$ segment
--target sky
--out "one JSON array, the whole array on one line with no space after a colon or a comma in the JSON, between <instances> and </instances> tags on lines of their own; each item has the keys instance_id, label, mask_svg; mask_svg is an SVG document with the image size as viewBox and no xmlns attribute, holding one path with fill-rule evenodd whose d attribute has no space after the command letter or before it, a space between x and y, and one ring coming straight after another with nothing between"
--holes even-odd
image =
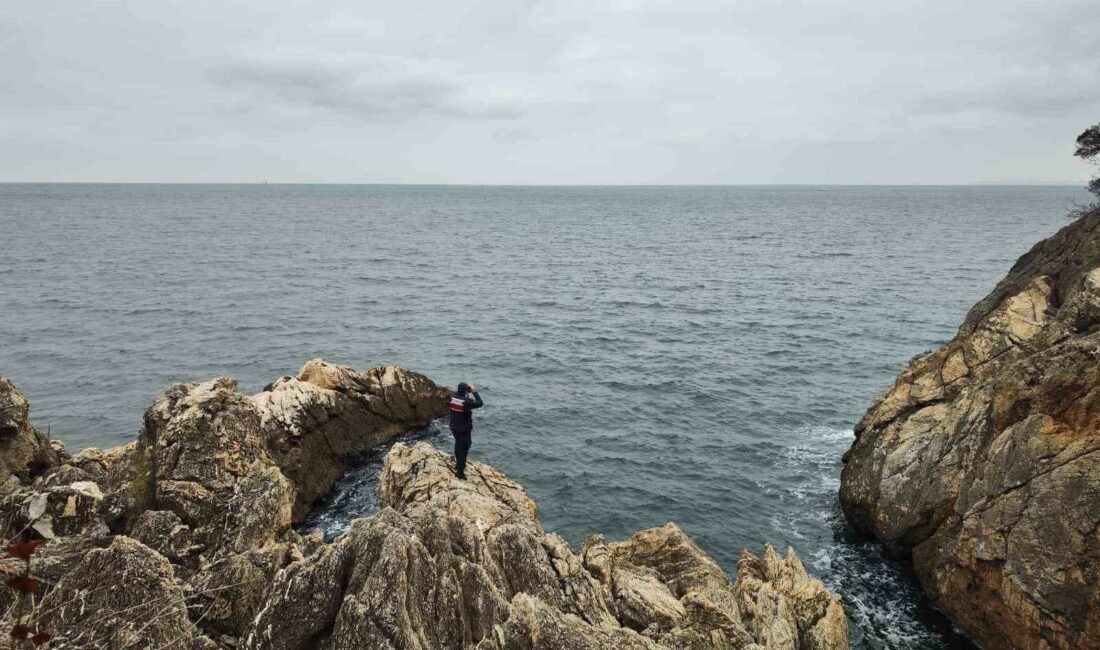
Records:
<instances>
[{"instance_id":1,"label":"sky","mask_svg":"<svg viewBox=\"0 0 1100 650\"><path fill-rule=\"evenodd\" d=\"M127 2L33 0L0 3L0 181L469 183L506 184L658 184L1083 182L1094 170L1071 155L1076 134L1100 120L1100 14L1094 0L516 0L292 1L284 0L135 0Z\"/></svg>"}]
</instances>

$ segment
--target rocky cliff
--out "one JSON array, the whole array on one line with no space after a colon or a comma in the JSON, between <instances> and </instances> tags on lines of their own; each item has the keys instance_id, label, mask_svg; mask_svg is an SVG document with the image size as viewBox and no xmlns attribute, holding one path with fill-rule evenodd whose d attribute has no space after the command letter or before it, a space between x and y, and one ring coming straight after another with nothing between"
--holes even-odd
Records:
<instances>
[{"instance_id":1,"label":"rocky cliff","mask_svg":"<svg viewBox=\"0 0 1100 650\"><path fill-rule=\"evenodd\" d=\"M6 540L44 539L48 542L35 553L33 572L47 587L40 595L38 624L56 633L55 648L191 647L192 638L202 647L231 647L232 640L247 633L252 618L264 603L275 573L321 544L319 538L303 538L291 527L342 473L345 460L401 432L426 425L443 413L447 391L420 375L397 368L379 368L363 373L314 359L295 377L284 377L253 397L238 392L236 382L227 378L173 386L157 398L147 411L137 442L106 452L90 448L72 457L28 425L26 401L6 379L0 378L0 402L17 405L5 421L6 447L17 452L3 456L7 479L0 490L0 537ZM10 592L0 592L0 612L12 617Z\"/></svg>"},{"instance_id":2,"label":"rocky cliff","mask_svg":"<svg viewBox=\"0 0 1100 650\"><path fill-rule=\"evenodd\" d=\"M734 580L673 524L612 544L595 535L577 551L543 528L523 488L492 468L474 462L467 470L470 481L454 480L450 458L426 445L395 445L384 461L379 514L356 522L332 544L318 534L301 535L292 527L341 474L346 457L441 415L446 392L425 377L393 367L359 373L317 360L253 396L243 395L229 378L174 386L154 400L137 441L111 451L86 450L73 457L28 425L26 400L0 377L0 404L16 404L0 422L8 447L20 451L3 456L0 496L0 534L11 541L46 540L34 553L30 572L40 580L32 625L53 635L52 648L302 649L384 648L746 648L829 650L847 648L848 636L841 601L808 574L792 550L783 557L767 546L761 558L745 553ZM0 649L13 642L6 635L18 613L12 593L0 590ZM4 560L0 572L17 576L19 563Z\"/></svg>"},{"instance_id":3,"label":"rocky cliff","mask_svg":"<svg viewBox=\"0 0 1100 650\"><path fill-rule=\"evenodd\" d=\"M467 467L468 482L454 479L451 459L423 442L412 447L396 444L385 459L380 492L382 510L373 518L358 520L340 540L281 571L244 647L295 650L322 641L323 648L456 648L476 646L481 649L666 648L847 648L847 627L840 601L808 574L792 550L783 558L767 547L762 559L745 552L735 582L675 525L644 531L627 541L609 544L595 535L576 553L559 536L542 530L534 504L521 487L496 470L476 462Z\"/></svg>"},{"instance_id":4,"label":"rocky cliff","mask_svg":"<svg viewBox=\"0 0 1100 650\"><path fill-rule=\"evenodd\" d=\"M856 426L856 440L845 456L840 499L847 517L858 529L876 536L892 551L910 557L925 592L984 648L1100 648L1100 453L1100 288L1100 212L1094 211L1039 244L1021 258L991 294L972 307L955 337L940 349L914 359Z\"/></svg>"}]
</instances>

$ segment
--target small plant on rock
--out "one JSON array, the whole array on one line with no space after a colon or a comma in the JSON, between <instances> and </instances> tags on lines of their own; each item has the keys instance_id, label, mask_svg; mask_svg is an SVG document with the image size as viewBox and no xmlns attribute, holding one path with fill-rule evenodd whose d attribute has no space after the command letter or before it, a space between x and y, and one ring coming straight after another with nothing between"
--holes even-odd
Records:
<instances>
[{"instance_id":1,"label":"small plant on rock","mask_svg":"<svg viewBox=\"0 0 1100 650\"><path fill-rule=\"evenodd\" d=\"M35 595L42 583L31 574L31 564L34 551L43 544L46 540L36 539L22 543L14 543L6 547L5 551L9 560L3 571L6 585L14 592L14 604L12 608L12 626L8 632L12 648L33 648L47 646L52 636L40 628L36 619Z\"/></svg>"}]
</instances>

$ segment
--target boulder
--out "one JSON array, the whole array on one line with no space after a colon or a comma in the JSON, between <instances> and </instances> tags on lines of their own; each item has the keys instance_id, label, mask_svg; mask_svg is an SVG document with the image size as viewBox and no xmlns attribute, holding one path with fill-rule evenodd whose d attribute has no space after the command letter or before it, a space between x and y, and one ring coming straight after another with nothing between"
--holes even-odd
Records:
<instances>
[{"instance_id":1,"label":"boulder","mask_svg":"<svg viewBox=\"0 0 1100 650\"><path fill-rule=\"evenodd\" d=\"M293 520L302 521L315 501L326 494L345 471L345 461L412 429L423 427L444 414L447 391L423 375L394 366L375 368L364 372L314 359L306 364L295 377L283 377L251 398L261 417L261 431L274 460L295 487Z\"/></svg>"},{"instance_id":2,"label":"boulder","mask_svg":"<svg viewBox=\"0 0 1100 650\"><path fill-rule=\"evenodd\" d=\"M281 570L245 644L246 648L300 649L403 648L720 648L761 646L765 648L847 648L847 627L838 599L809 577L792 552L786 560L765 558L758 574L732 584L718 565L674 525L643 532L625 542L609 544L592 537L577 554L559 537L542 529L535 506L521 486L493 468L474 462L467 465L467 482L454 478L453 460L424 442L411 446L398 443L385 458L380 485L381 512L369 519L356 520L345 535ZM759 640L741 623L741 600L761 622ZM787 636L779 638L775 619L786 625Z\"/></svg>"},{"instance_id":3,"label":"boulder","mask_svg":"<svg viewBox=\"0 0 1100 650\"><path fill-rule=\"evenodd\" d=\"M893 552L911 559L922 586L936 604L981 646L991 648L1100 648L1100 543L1096 533L1100 520L1100 358L1100 212L1094 211L1039 244L1021 258L991 293L971 309L954 338L938 350L914 359L856 426L856 441L845 455L841 489L843 511L856 528L877 537Z\"/></svg>"},{"instance_id":4,"label":"boulder","mask_svg":"<svg viewBox=\"0 0 1100 650\"><path fill-rule=\"evenodd\" d=\"M159 396L145 414L145 426L140 435L137 450L149 472L146 483L148 507L173 513L190 530L189 541L194 553L212 561L237 553L244 553L272 542L290 526L293 488L271 459L260 431L260 416L250 400L236 390L236 382L225 377L202 383L178 384Z\"/></svg>"},{"instance_id":5,"label":"boulder","mask_svg":"<svg viewBox=\"0 0 1100 650\"><path fill-rule=\"evenodd\" d=\"M91 481L76 481L69 484L46 488L35 492L30 498L27 504L27 519L31 528L40 536L46 540L83 534L96 535L106 535L108 531L100 515L100 509L104 496L97 484Z\"/></svg>"},{"instance_id":6,"label":"boulder","mask_svg":"<svg viewBox=\"0 0 1100 650\"><path fill-rule=\"evenodd\" d=\"M39 607L38 625L55 636L49 647L60 649L100 648L191 648L197 632L188 615L184 589L176 577L172 565L155 551L127 537L115 536L109 546L87 550L50 591Z\"/></svg>"},{"instance_id":7,"label":"boulder","mask_svg":"<svg viewBox=\"0 0 1100 650\"><path fill-rule=\"evenodd\" d=\"M658 650L661 646L627 628L605 627L594 627L574 615L566 614L523 592L516 594L509 605L507 620L494 628L491 636L481 641L476 647L480 650Z\"/></svg>"},{"instance_id":8,"label":"boulder","mask_svg":"<svg viewBox=\"0 0 1100 650\"><path fill-rule=\"evenodd\" d=\"M120 504L128 499L136 516L126 517L124 532L149 544L173 562L189 593L188 610L201 627L221 639L232 639L244 633L263 601L275 572L300 555L298 534L290 529L294 489L268 452L260 426L260 415L250 399L237 391L237 382L221 377L207 382L175 385L156 399L145 415L145 424L135 449L112 460L109 475L118 469L131 479L121 484L115 498Z\"/></svg>"},{"instance_id":9,"label":"boulder","mask_svg":"<svg viewBox=\"0 0 1100 650\"><path fill-rule=\"evenodd\" d=\"M53 443L29 424L29 402L6 377L0 374L0 493L13 490L19 484L28 483L59 463L64 456L63 449Z\"/></svg>"},{"instance_id":10,"label":"boulder","mask_svg":"<svg viewBox=\"0 0 1100 650\"><path fill-rule=\"evenodd\" d=\"M589 538L582 551L586 567L611 589L622 625L641 631L664 647L719 648L759 646L766 648L804 648L818 650L848 647L848 629L840 598L830 593L820 581L810 577L792 548L783 559L768 544L761 559L746 550L738 566L738 579L731 583L721 568L674 523L640 532L627 541L607 544L599 537Z\"/></svg>"}]
</instances>

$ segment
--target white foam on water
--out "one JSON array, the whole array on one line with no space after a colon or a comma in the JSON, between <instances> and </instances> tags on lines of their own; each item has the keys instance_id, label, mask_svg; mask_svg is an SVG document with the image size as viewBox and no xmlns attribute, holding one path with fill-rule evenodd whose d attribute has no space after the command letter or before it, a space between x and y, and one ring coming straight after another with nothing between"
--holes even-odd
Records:
<instances>
[{"instance_id":1,"label":"white foam on water","mask_svg":"<svg viewBox=\"0 0 1100 650\"><path fill-rule=\"evenodd\" d=\"M808 560L807 565L829 588L843 596L847 613L851 621L855 648L937 649L946 647L939 633L929 629L922 617L922 597L918 587L911 583L899 566L885 559L876 543L857 541L853 533L841 533L848 528L839 510L841 456L854 439L851 429L812 425L796 432L797 443L786 446L777 456L776 467L782 475L764 483L774 490L777 481L785 481L778 490L780 503L790 503L768 521L777 535L792 540Z\"/></svg>"}]
</instances>

